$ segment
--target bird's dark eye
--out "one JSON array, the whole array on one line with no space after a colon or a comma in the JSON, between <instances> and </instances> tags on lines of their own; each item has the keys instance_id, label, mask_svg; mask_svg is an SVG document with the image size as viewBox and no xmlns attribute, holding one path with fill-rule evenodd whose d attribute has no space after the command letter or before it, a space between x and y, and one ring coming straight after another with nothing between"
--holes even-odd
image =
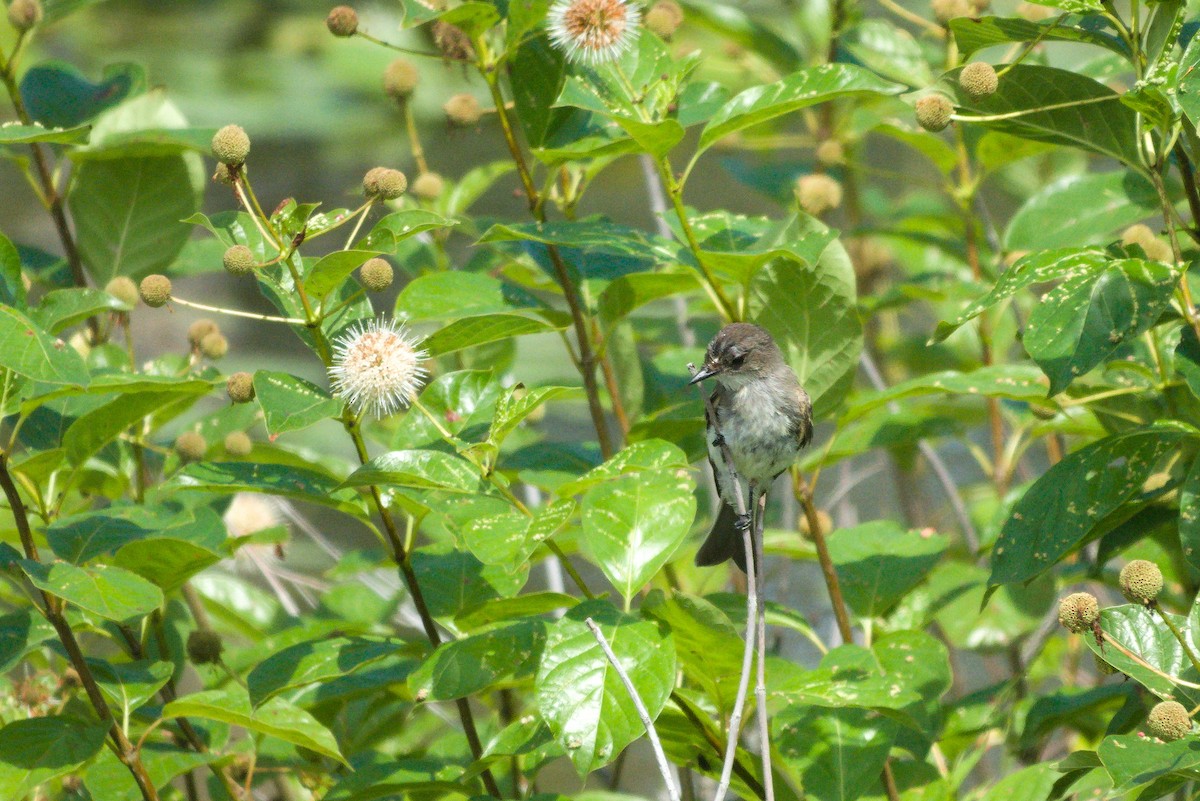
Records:
<instances>
[{"instance_id":1,"label":"bird's dark eye","mask_svg":"<svg viewBox=\"0 0 1200 801\"><path fill-rule=\"evenodd\" d=\"M736 354L731 359L731 364L733 368L740 368L743 364L745 360L745 354Z\"/></svg>"}]
</instances>

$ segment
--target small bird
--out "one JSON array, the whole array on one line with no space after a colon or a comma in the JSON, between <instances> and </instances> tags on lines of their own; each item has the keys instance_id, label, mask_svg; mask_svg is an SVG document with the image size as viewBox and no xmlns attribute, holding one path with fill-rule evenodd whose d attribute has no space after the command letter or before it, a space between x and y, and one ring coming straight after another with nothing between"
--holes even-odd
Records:
<instances>
[{"instance_id":1,"label":"small bird","mask_svg":"<svg viewBox=\"0 0 1200 801\"><path fill-rule=\"evenodd\" d=\"M715 420L706 412L706 437L709 458L723 506L695 561L698 566L716 565L732 558L744 572L747 568L742 532L750 525L750 513L741 518L736 511L733 474L724 457L722 445L727 446L733 461L733 471L748 482L749 496L747 509L753 512L772 481L795 462L801 449L809 443L813 434L811 401L771 335L763 328L749 323L733 323L722 328L708 345L704 364L688 384L714 378L717 385L711 396Z\"/></svg>"}]
</instances>

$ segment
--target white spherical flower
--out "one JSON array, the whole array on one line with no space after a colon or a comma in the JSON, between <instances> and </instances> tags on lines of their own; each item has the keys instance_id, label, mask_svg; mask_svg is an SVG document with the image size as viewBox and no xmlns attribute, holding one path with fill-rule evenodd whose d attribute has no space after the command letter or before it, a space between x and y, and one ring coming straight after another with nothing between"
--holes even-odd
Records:
<instances>
[{"instance_id":1,"label":"white spherical flower","mask_svg":"<svg viewBox=\"0 0 1200 801\"><path fill-rule=\"evenodd\" d=\"M335 395L345 400L357 414L370 409L379 417L385 416L410 403L417 395L427 374L420 363L429 357L426 352L418 349L402 325L393 321L373 319L363 323L357 323L334 341L333 363L329 370Z\"/></svg>"},{"instance_id":2,"label":"white spherical flower","mask_svg":"<svg viewBox=\"0 0 1200 801\"><path fill-rule=\"evenodd\" d=\"M564 52L569 61L595 65L615 60L630 47L637 38L641 13L638 7L624 0L558 0L550 10L546 21L552 45Z\"/></svg>"}]
</instances>

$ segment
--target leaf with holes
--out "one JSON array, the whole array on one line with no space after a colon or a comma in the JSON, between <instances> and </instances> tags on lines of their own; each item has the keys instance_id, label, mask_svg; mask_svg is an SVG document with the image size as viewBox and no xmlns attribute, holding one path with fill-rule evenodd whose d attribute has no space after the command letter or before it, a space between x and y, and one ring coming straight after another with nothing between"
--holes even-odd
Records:
<instances>
[{"instance_id":1,"label":"leaf with holes","mask_svg":"<svg viewBox=\"0 0 1200 801\"><path fill-rule=\"evenodd\" d=\"M1098 657L1136 681L1159 698L1174 698L1190 708L1200 704L1200 690L1172 681L1168 676L1182 679L1193 684L1200 682L1200 677L1170 629L1163 625L1157 614L1138 604L1126 604L1102 609L1099 622L1105 643L1097 643L1095 637L1085 634L1082 640ZM1167 612L1195 654L1200 644L1200 629L1197 625L1197 607L1186 617ZM1116 646L1131 652L1136 658L1129 657Z\"/></svg>"},{"instance_id":2,"label":"leaf with holes","mask_svg":"<svg viewBox=\"0 0 1200 801\"><path fill-rule=\"evenodd\" d=\"M484 691L500 682L528 677L536 672L546 638L546 621L536 618L530 618L440 645L420 667L409 676L408 685L416 696L424 700L441 701L465 698Z\"/></svg>"},{"instance_id":3,"label":"leaf with holes","mask_svg":"<svg viewBox=\"0 0 1200 801\"><path fill-rule=\"evenodd\" d=\"M880 789L880 777L898 729L897 723L871 710L851 708L830 709L792 705L771 718L772 738L785 763L800 776L807 796L817 801L853 801L873 789Z\"/></svg>"},{"instance_id":4,"label":"leaf with holes","mask_svg":"<svg viewBox=\"0 0 1200 801\"><path fill-rule=\"evenodd\" d=\"M570 519L575 509L574 500L568 499L557 501L536 510L532 518L511 510L495 516L479 516L467 521L462 530L466 547L484 564L504 566L514 570L527 561L540 543L554 535Z\"/></svg>"},{"instance_id":5,"label":"leaf with holes","mask_svg":"<svg viewBox=\"0 0 1200 801\"><path fill-rule=\"evenodd\" d=\"M256 401L263 410L265 424L269 433L273 436L289 431L299 430L337 415L342 407L342 401L333 398L323 389L301 378L282 372L259 370L254 375L253 381Z\"/></svg>"}]
</instances>

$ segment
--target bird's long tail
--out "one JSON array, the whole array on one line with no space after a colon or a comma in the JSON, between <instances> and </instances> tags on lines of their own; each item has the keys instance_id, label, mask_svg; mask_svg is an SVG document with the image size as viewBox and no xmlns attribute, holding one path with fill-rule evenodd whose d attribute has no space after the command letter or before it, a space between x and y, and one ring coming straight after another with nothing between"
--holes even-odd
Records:
<instances>
[{"instance_id":1,"label":"bird's long tail","mask_svg":"<svg viewBox=\"0 0 1200 801\"><path fill-rule=\"evenodd\" d=\"M700 567L717 565L731 559L745 573L747 566L742 532L736 528L737 514L732 507L722 503L719 514L702 546L695 557L695 564Z\"/></svg>"}]
</instances>

